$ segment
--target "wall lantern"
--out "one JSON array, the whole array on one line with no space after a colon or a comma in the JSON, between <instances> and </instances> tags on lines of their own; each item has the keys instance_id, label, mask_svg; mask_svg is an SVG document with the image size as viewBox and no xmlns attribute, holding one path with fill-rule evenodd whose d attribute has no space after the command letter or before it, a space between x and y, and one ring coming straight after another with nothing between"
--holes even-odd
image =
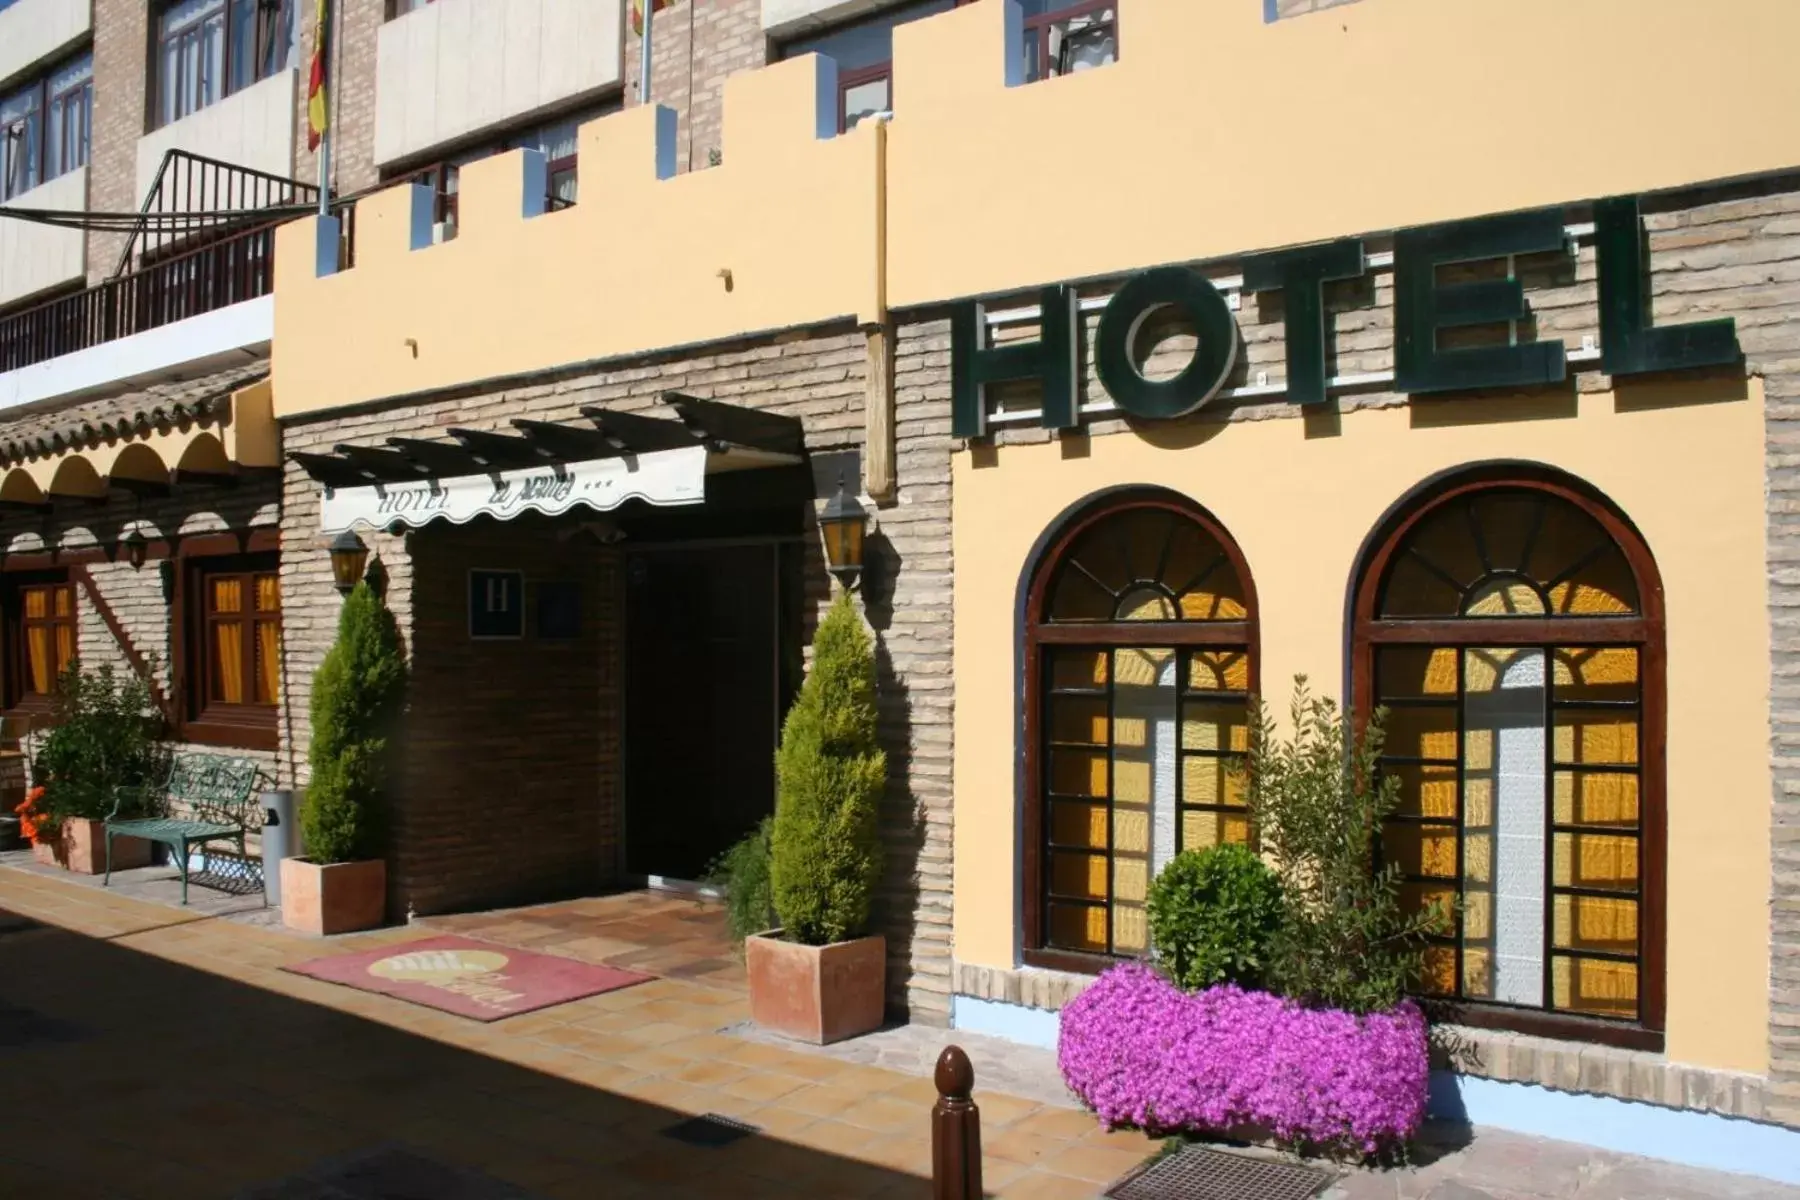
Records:
<instances>
[{"instance_id":1,"label":"wall lantern","mask_svg":"<svg viewBox=\"0 0 1800 1200\"><path fill-rule=\"evenodd\" d=\"M856 498L846 491L843 475L839 474L837 491L818 517L828 568L846 590L854 590L863 569L864 546L867 518L866 511Z\"/></svg>"},{"instance_id":2,"label":"wall lantern","mask_svg":"<svg viewBox=\"0 0 1800 1200\"><path fill-rule=\"evenodd\" d=\"M346 529L333 540L328 549L336 587L340 594L347 596L362 578L369 551L365 543L351 530Z\"/></svg>"},{"instance_id":3,"label":"wall lantern","mask_svg":"<svg viewBox=\"0 0 1800 1200\"><path fill-rule=\"evenodd\" d=\"M120 544L132 569L141 569L146 562L149 543L139 528L134 527L121 538Z\"/></svg>"}]
</instances>

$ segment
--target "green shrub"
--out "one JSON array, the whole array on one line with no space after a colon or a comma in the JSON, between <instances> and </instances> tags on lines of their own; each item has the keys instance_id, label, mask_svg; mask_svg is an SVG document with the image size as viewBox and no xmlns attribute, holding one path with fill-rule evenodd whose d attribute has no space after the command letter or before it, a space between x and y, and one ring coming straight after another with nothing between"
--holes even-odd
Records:
<instances>
[{"instance_id":1,"label":"green shrub","mask_svg":"<svg viewBox=\"0 0 1800 1200\"><path fill-rule=\"evenodd\" d=\"M721 854L708 868L703 882L723 889L726 899L728 929L734 942L740 945L749 936L769 930L775 924L770 875L771 842L773 817L765 817L754 830Z\"/></svg>"},{"instance_id":2,"label":"green shrub","mask_svg":"<svg viewBox=\"0 0 1800 1200\"><path fill-rule=\"evenodd\" d=\"M1278 877L1253 851L1243 845L1221 844L1202 850L1181 852L1167 863L1148 889L1147 914L1150 938L1159 963L1174 982L1185 989L1198 989L1224 982L1257 987L1268 962L1268 947L1282 920L1282 892Z\"/></svg>"},{"instance_id":3,"label":"green shrub","mask_svg":"<svg viewBox=\"0 0 1800 1200\"><path fill-rule=\"evenodd\" d=\"M124 792L120 816L147 815L161 803L154 786L166 773L169 752L162 736L163 722L154 705L148 684L134 673L119 674L109 662L93 672L85 672L73 661L59 678L54 699L55 725L45 734L33 757L33 783L46 789L38 810L45 819L41 827L51 837L64 819L100 819L110 814L116 799Z\"/></svg>"},{"instance_id":4,"label":"green shrub","mask_svg":"<svg viewBox=\"0 0 1800 1200\"><path fill-rule=\"evenodd\" d=\"M322 864L381 858L386 848L385 791L389 775L391 741L405 699L406 673L397 624L365 581L352 590L341 611L337 639L315 676L311 704L311 779L300 814L307 856Z\"/></svg>"},{"instance_id":5,"label":"green shrub","mask_svg":"<svg viewBox=\"0 0 1800 1200\"><path fill-rule=\"evenodd\" d=\"M878 745L874 658L871 640L848 593L841 594L817 629L811 670L784 724L777 757L777 801L771 843L771 879L774 907L787 937L807 945L824 945L860 936L866 928L872 894L880 872L879 805L886 781L886 758Z\"/></svg>"},{"instance_id":6,"label":"green shrub","mask_svg":"<svg viewBox=\"0 0 1800 1200\"><path fill-rule=\"evenodd\" d=\"M1266 982L1279 992L1306 1003L1365 1013L1392 1009L1419 974L1426 930L1442 916L1434 911L1408 916L1400 908L1400 871L1394 863L1375 869L1381 822L1398 806L1399 780L1377 772L1386 712L1377 710L1361 739L1354 739L1333 701L1311 696L1304 676L1297 676L1291 710L1292 738L1278 738L1265 706L1258 702L1247 763L1247 795L1253 824L1281 879L1284 898L1283 920L1271 946Z\"/></svg>"}]
</instances>

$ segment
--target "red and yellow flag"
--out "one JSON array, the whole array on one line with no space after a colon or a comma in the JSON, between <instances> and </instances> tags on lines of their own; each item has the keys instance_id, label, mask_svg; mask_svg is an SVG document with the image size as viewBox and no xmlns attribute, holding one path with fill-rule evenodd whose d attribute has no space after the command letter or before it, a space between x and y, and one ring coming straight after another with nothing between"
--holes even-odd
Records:
<instances>
[{"instance_id":1,"label":"red and yellow flag","mask_svg":"<svg viewBox=\"0 0 1800 1200\"><path fill-rule=\"evenodd\" d=\"M317 150L328 126L329 115L327 105L326 73L329 21L329 0L317 0L316 23L314 34L314 49L310 68L308 90L308 150Z\"/></svg>"},{"instance_id":2,"label":"red and yellow flag","mask_svg":"<svg viewBox=\"0 0 1800 1200\"><path fill-rule=\"evenodd\" d=\"M641 37L643 32L643 8L644 0L631 0L630 15L631 25L633 33ZM660 12L672 6L675 0L654 0L653 12Z\"/></svg>"}]
</instances>

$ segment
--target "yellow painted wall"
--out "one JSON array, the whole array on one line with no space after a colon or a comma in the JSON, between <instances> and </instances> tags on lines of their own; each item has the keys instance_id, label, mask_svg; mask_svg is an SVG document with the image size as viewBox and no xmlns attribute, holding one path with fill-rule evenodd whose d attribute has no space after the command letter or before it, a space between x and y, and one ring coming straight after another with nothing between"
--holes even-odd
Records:
<instances>
[{"instance_id":1,"label":"yellow painted wall","mask_svg":"<svg viewBox=\"0 0 1800 1200\"><path fill-rule=\"evenodd\" d=\"M1120 0L1118 63L1016 88L1005 87L1003 10L999 0L987 0L894 31L895 116L889 140L889 302L896 307L1458 218L1700 182L1800 165L1800 104L1800 76L1790 61L1800 37L1800 4L1784 0L1532 0L1373 0L1266 25L1252 0Z\"/></svg>"},{"instance_id":2,"label":"yellow painted wall","mask_svg":"<svg viewBox=\"0 0 1800 1200\"><path fill-rule=\"evenodd\" d=\"M587 123L579 133L580 197L575 208L522 218L523 153L517 151L464 166L460 171L458 232L454 240L413 251L409 189L397 186L358 203L354 268L322 279L315 276L317 219L290 222L278 231L273 372L279 418L522 372L851 317L871 322L880 316L878 223L879 152L885 130L873 123L838 138L818 138L818 60L811 56L731 77L726 83L722 166L658 180L655 109L635 108Z\"/></svg>"},{"instance_id":3,"label":"yellow painted wall","mask_svg":"<svg viewBox=\"0 0 1800 1200\"><path fill-rule=\"evenodd\" d=\"M580 205L525 221L519 216L521 159L515 152L463 168L459 237L413 252L407 191L396 188L359 204L355 269L315 279L315 221L290 222L278 234L274 365L279 417L570 364L678 347L975 295L1416 224L1800 167L1800 101L1800 76L1788 61L1800 38L1800 5L1790 0L1710 0L1700 20L1690 0L1375 0L1267 25L1255 0L1120 0L1122 60L1105 67L1007 89L1002 0L985 0L895 30L896 118L819 140L818 103L836 98L809 57L734 75L725 83L723 165L657 181L653 111L637 108L591 121L580 133Z\"/></svg>"},{"instance_id":4,"label":"yellow painted wall","mask_svg":"<svg viewBox=\"0 0 1800 1200\"><path fill-rule=\"evenodd\" d=\"M1769 914L1769 620L1765 598L1762 397L1760 380L1646 387L1580 396L1577 408L1556 420L1543 413L1543 398L1446 399L1346 414L1337 434L1322 434L1302 419L1190 422L1094 437L1088 442L1000 445L977 459L965 450L954 455L955 647L955 953L960 962L1008 968L1016 966L1015 789L1016 590L1034 540L1070 505L1099 490L1127 483L1158 484L1191 496L1224 523L1247 556L1261 606L1262 685L1280 711L1295 673L1308 673L1318 691L1338 695L1344 671L1346 589L1360 545L1389 505L1416 483L1446 468L1487 459L1526 459L1559 467L1596 485L1636 522L1658 563L1665 584L1668 657L1668 842L1667 1053L1672 1060L1750 1073L1766 1070Z\"/></svg>"}]
</instances>

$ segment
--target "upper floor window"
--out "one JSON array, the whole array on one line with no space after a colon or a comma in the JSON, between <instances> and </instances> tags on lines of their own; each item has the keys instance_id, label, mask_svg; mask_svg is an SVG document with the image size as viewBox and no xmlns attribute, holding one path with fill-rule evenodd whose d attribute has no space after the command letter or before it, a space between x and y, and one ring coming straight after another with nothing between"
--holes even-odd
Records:
<instances>
[{"instance_id":1,"label":"upper floor window","mask_svg":"<svg viewBox=\"0 0 1800 1200\"><path fill-rule=\"evenodd\" d=\"M85 52L0 98L0 199L9 199L87 163L91 130L92 88L92 53Z\"/></svg>"},{"instance_id":2,"label":"upper floor window","mask_svg":"<svg viewBox=\"0 0 1800 1200\"><path fill-rule=\"evenodd\" d=\"M1401 870L1408 907L1440 913L1425 963L1422 991L1456 1002L1459 1020L1660 1050L1662 1013L1662 603L1651 555L1627 520L1572 480L1524 475L1456 480L1393 519L1370 559L1356 594L1354 687L1359 714L1389 710L1382 769L1400 782L1400 803L1382 834L1382 855Z\"/></svg>"},{"instance_id":3,"label":"upper floor window","mask_svg":"<svg viewBox=\"0 0 1800 1200\"><path fill-rule=\"evenodd\" d=\"M1025 32L1025 70L1027 79L1036 80L1063 75L1117 61L1118 51L1117 0L1021 0Z\"/></svg>"},{"instance_id":4,"label":"upper floor window","mask_svg":"<svg viewBox=\"0 0 1800 1200\"><path fill-rule=\"evenodd\" d=\"M1223 842L1247 842L1251 833L1239 762L1249 746L1249 699L1255 687L1256 609L1248 568L1232 539L1209 515L1182 497L1158 491L1127 495L1090 508L1059 535L1034 575L1028 596L1026 639L1028 782L1025 870L1026 958L1032 965L1092 971L1116 957L1147 955L1146 899L1150 880L1174 854Z\"/></svg>"},{"instance_id":5,"label":"upper floor window","mask_svg":"<svg viewBox=\"0 0 1800 1200\"><path fill-rule=\"evenodd\" d=\"M577 156L579 126L617 108L615 103L546 125L530 128L458 152L437 165L422 170L412 169L389 175L390 179L415 179L435 188L434 222L441 226L444 241L454 237L457 220L461 166L514 149L534 149L545 155L547 162L547 209L554 211L575 205L578 191Z\"/></svg>"},{"instance_id":6,"label":"upper floor window","mask_svg":"<svg viewBox=\"0 0 1800 1200\"><path fill-rule=\"evenodd\" d=\"M814 52L833 59L838 67L838 115L840 132L846 131L871 115L893 110L892 31L897 25L949 10L965 0L921 0L874 16L789 41L777 47L777 57L783 60Z\"/></svg>"},{"instance_id":7,"label":"upper floor window","mask_svg":"<svg viewBox=\"0 0 1800 1200\"><path fill-rule=\"evenodd\" d=\"M201 110L229 94L286 69L294 52L294 0L179 0L161 11L156 26L157 42L155 60L157 125L167 124Z\"/></svg>"}]
</instances>

